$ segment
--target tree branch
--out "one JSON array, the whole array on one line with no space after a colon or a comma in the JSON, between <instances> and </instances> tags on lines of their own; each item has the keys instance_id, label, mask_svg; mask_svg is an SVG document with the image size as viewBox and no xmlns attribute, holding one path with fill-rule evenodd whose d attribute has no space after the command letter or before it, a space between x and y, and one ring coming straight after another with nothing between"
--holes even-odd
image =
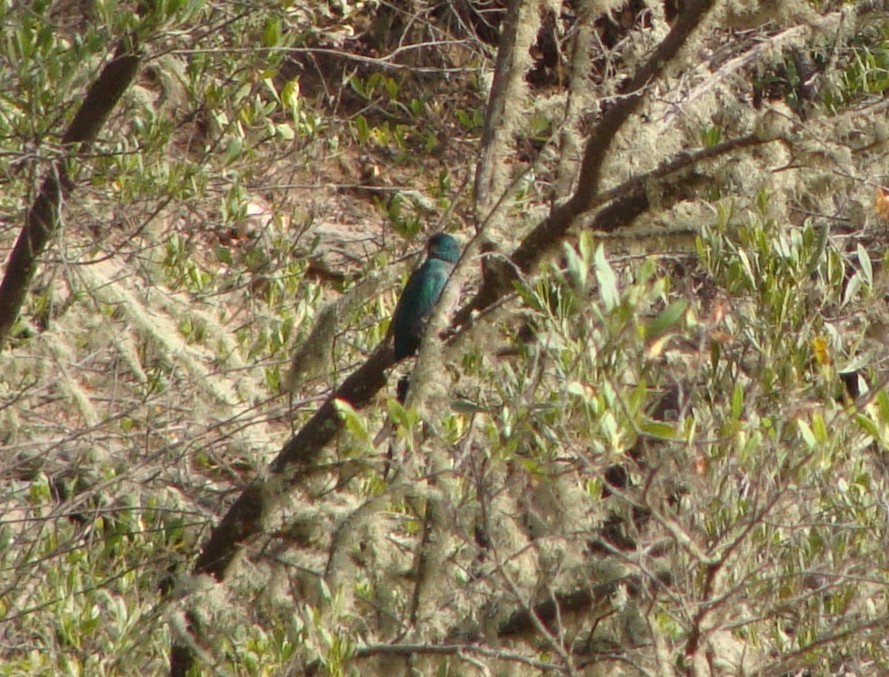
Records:
<instances>
[{"instance_id":1,"label":"tree branch","mask_svg":"<svg viewBox=\"0 0 889 677\"><path fill-rule=\"evenodd\" d=\"M553 622L558 615L583 611L591 606L605 602L616 592L619 586L625 586L629 595L636 598L643 590L644 579L637 575L631 575L616 580L567 593L557 593L549 599L535 605L531 608L517 610L498 627L497 634L498 638L507 638L526 633L535 629L538 621L547 624ZM660 584L669 586L673 584L668 573L657 574L656 579Z\"/></svg>"},{"instance_id":2,"label":"tree branch","mask_svg":"<svg viewBox=\"0 0 889 677\"><path fill-rule=\"evenodd\" d=\"M690 0L678 17L671 30L623 89L624 94L604 115L586 144L576 191L569 200L553 209L549 216L532 231L512 254L511 260L514 265L512 276L504 279L488 278L471 302L456 316L459 322L466 322L473 311L483 309L497 300L517 277L519 273L528 273L556 243L560 241L577 218L592 208L597 194L602 165L617 133L643 101L646 87L663 72L663 68L676 54L702 20L713 4L713 0Z\"/></svg>"},{"instance_id":3,"label":"tree branch","mask_svg":"<svg viewBox=\"0 0 889 677\"><path fill-rule=\"evenodd\" d=\"M444 655L475 654L496 660L518 662L542 670L564 672L563 667L556 664L538 660L516 653L494 649L472 644L446 644L442 645L426 644L392 644L388 645L374 645L360 648L356 650L355 657L359 659L382 655L412 656L417 655Z\"/></svg>"},{"instance_id":4,"label":"tree branch","mask_svg":"<svg viewBox=\"0 0 889 677\"><path fill-rule=\"evenodd\" d=\"M334 402L340 398L356 408L363 408L386 383L385 372L394 362L394 354L389 341L384 341L364 364L340 386L305 425L282 449L270 468L270 477L258 480L246 489L213 530L194 567L194 574L209 574L219 581L224 580L244 542L259 531L263 516L282 493L299 479L301 470L309 465L343 427ZM523 271L530 270L548 248L562 237L576 217L589 209L596 195L599 171L615 134L642 101L645 86L662 72L664 64L674 56L712 4L712 0L691 0L668 35L630 82L626 90L628 94L609 110L587 144L580 176L580 184L574 196L537 227L513 255L513 261ZM184 677L193 662L193 656L189 647L181 643L173 646L171 654L171 676ZM482 307L496 300L501 290L486 284L475 298L489 301L474 307ZM190 618L191 631L199 630ZM617 213L616 219L627 218Z\"/></svg>"},{"instance_id":5,"label":"tree branch","mask_svg":"<svg viewBox=\"0 0 889 677\"><path fill-rule=\"evenodd\" d=\"M506 188L504 180L506 175L502 168L503 160L506 156L515 130L515 114L509 115L508 110L520 107L527 92L523 78L530 65L529 49L535 40L540 21L536 3L529 3L524 0L512 0L502 23L493 81L486 111L475 178L475 205L477 222L481 224L488 218Z\"/></svg>"},{"instance_id":6,"label":"tree branch","mask_svg":"<svg viewBox=\"0 0 889 677\"><path fill-rule=\"evenodd\" d=\"M290 485L297 483L302 470L308 467L342 428L342 421L337 412L335 401L342 400L357 408L363 408L386 383L386 371L394 362L394 355L390 343L385 340L362 366L348 377L294 437L287 442L271 465L269 477L257 480L244 491L213 530L194 567L194 574L208 574L221 582L226 576L231 564L244 541L259 531L262 518L277 496Z\"/></svg>"},{"instance_id":7,"label":"tree branch","mask_svg":"<svg viewBox=\"0 0 889 677\"><path fill-rule=\"evenodd\" d=\"M212 531L193 568L193 575L206 574L221 582L225 579L235 559L246 541L260 531L263 517L275 503L276 499L284 495L288 487L298 482L302 471L310 465L342 428L343 424L336 410L335 400L343 400L355 408L363 408L386 383L386 370L395 363L391 341L385 339L367 361L344 381L296 435L287 442L271 465L268 477L258 479L243 492ZM190 646L180 642L173 645L171 650L170 673L173 677L184 677L193 663L193 656ZM189 632L198 634L199 630L193 617L188 616Z\"/></svg>"},{"instance_id":8,"label":"tree branch","mask_svg":"<svg viewBox=\"0 0 889 677\"><path fill-rule=\"evenodd\" d=\"M0 289L0 351L20 313L28 288L36 270L38 259L57 230L61 216L61 204L74 187L68 173L68 161L86 153L116 104L136 76L142 57L121 41L114 55L90 87L84 100L62 139L64 154L52 164L27 215L25 225L19 235L7 263L6 270Z\"/></svg>"}]
</instances>

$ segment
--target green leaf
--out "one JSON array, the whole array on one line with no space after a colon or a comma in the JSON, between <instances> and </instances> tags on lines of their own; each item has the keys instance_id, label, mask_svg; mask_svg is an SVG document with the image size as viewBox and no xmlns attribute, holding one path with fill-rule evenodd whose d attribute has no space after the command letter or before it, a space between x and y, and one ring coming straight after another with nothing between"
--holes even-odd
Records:
<instances>
[{"instance_id":1,"label":"green leaf","mask_svg":"<svg viewBox=\"0 0 889 677\"><path fill-rule=\"evenodd\" d=\"M275 125L276 132L279 137L285 140L293 140L295 137L295 133L292 127L288 124L280 123Z\"/></svg>"},{"instance_id":2,"label":"green leaf","mask_svg":"<svg viewBox=\"0 0 889 677\"><path fill-rule=\"evenodd\" d=\"M820 264L827 246L830 229L828 225L815 228L817 238L803 274L803 279L807 278L815 272Z\"/></svg>"},{"instance_id":3,"label":"green leaf","mask_svg":"<svg viewBox=\"0 0 889 677\"><path fill-rule=\"evenodd\" d=\"M581 257L575 249L571 246L566 244L564 247L564 253L568 275L575 283L578 289L582 290L586 288L587 280L587 270Z\"/></svg>"},{"instance_id":4,"label":"green leaf","mask_svg":"<svg viewBox=\"0 0 889 677\"><path fill-rule=\"evenodd\" d=\"M862 276L860 271L856 271L849 280L846 286L841 304L843 308L856 298L858 293L862 286L863 282Z\"/></svg>"},{"instance_id":5,"label":"green leaf","mask_svg":"<svg viewBox=\"0 0 889 677\"><path fill-rule=\"evenodd\" d=\"M820 444L824 444L828 439L828 430L823 416L820 412L816 412L812 419L812 430L815 436L816 441Z\"/></svg>"},{"instance_id":6,"label":"green leaf","mask_svg":"<svg viewBox=\"0 0 889 677\"><path fill-rule=\"evenodd\" d=\"M230 163L239 157L243 150L243 139L238 136L233 136L230 140L226 148L225 155L225 162Z\"/></svg>"},{"instance_id":7,"label":"green leaf","mask_svg":"<svg viewBox=\"0 0 889 677\"><path fill-rule=\"evenodd\" d=\"M740 384L736 384L733 391L732 400L732 418L736 421L740 420L743 414L744 408L744 394L742 386Z\"/></svg>"},{"instance_id":8,"label":"green leaf","mask_svg":"<svg viewBox=\"0 0 889 677\"><path fill-rule=\"evenodd\" d=\"M491 410L467 399L456 399L451 401L451 410L460 414L471 415L489 412Z\"/></svg>"},{"instance_id":9,"label":"green leaf","mask_svg":"<svg viewBox=\"0 0 889 677\"><path fill-rule=\"evenodd\" d=\"M334 406L347 431L356 438L363 441L370 441L370 436L365 418L354 409L350 403L340 399L334 399Z\"/></svg>"},{"instance_id":10,"label":"green leaf","mask_svg":"<svg viewBox=\"0 0 889 677\"><path fill-rule=\"evenodd\" d=\"M753 267L748 256L743 249L738 249L738 257L748 278L748 282L755 287L757 286L757 277L754 272Z\"/></svg>"},{"instance_id":11,"label":"green leaf","mask_svg":"<svg viewBox=\"0 0 889 677\"><path fill-rule=\"evenodd\" d=\"M889 424L889 395L886 390L882 390L876 395L875 401L878 407L880 422L885 425Z\"/></svg>"},{"instance_id":12,"label":"green leaf","mask_svg":"<svg viewBox=\"0 0 889 677\"><path fill-rule=\"evenodd\" d=\"M282 36L280 20L271 18L266 20L266 23L263 31L262 40L263 47L275 47L279 45Z\"/></svg>"},{"instance_id":13,"label":"green leaf","mask_svg":"<svg viewBox=\"0 0 889 677\"><path fill-rule=\"evenodd\" d=\"M702 142L705 148L709 148L715 146L721 141L722 135L721 131L718 127L712 126L702 132Z\"/></svg>"},{"instance_id":14,"label":"green leaf","mask_svg":"<svg viewBox=\"0 0 889 677\"><path fill-rule=\"evenodd\" d=\"M651 419L644 419L639 426L640 432L650 437L661 440L672 441L677 439L675 428L672 424L663 421L659 421Z\"/></svg>"},{"instance_id":15,"label":"green leaf","mask_svg":"<svg viewBox=\"0 0 889 677\"><path fill-rule=\"evenodd\" d=\"M874 421L864 414L856 414L855 419L858 424L864 431L867 434L875 440L879 440L880 438L879 429L877 425Z\"/></svg>"},{"instance_id":16,"label":"green leaf","mask_svg":"<svg viewBox=\"0 0 889 677\"><path fill-rule=\"evenodd\" d=\"M600 297L607 310L613 310L618 304L620 299L617 284L617 278L613 269L606 258L603 245L600 243L597 248L594 259L594 263L599 290Z\"/></svg>"},{"instance_id":17,"label":"green leaf","mask_svg":"<svg viewBox=\"0 0 889 677\"><path fill-rule=\"evenodd\" d=\"M577 381L572 381L568 383L566 390L569 394L585 399L588 395L588 394L583 384Z\"/></svg>"},{"instance_id":18,"label":"green leaf","mask_svg":"<svg viewBox=\"0 0 889 677\"><path fill-rule=\"evenodd\" d=\"M676 325L683 316L689 304L688 299L679 299L671 304L658 315L655 319L648 323L646 330L646 338L651 339L656 339Z\"/></svg>"},{"instance_id":19,"label":"green leaf","mask_svg":"<svg viewBox=\"0 0 889 677\"><path fill-rule=\"evenodd\" d=\"M806 421L802 419L797 419L797 425L803 440L810 449L814 449L817 445L816 437L812 429Z\"/></svg>"},{"instance_id":20,"label":"green leaf","mask_svg":"<svg viewBox=\"0 0 889 677\"><path fill-rule=\"evenodd\" d=\"M395 399L390 399L388 402L388 412L390 420L396 425L408 429L412 426L415 421L415 417L411 415L411 412Z\"/></svg>"},{"instance_id":21,"label":"green leaf","mask_svg":"<svg viewBox=\"0 0 889 677\"><path fill-rule=\"evenodd\" d=\"M870 257L866 249L861 244L857 244L857 255L863 279L869 287L873 287L873 269Z\"/></svg>"},{"instance_id":22,"label":"green leaf","mask_svg":"<svg viewBox=\"0 0 889 677\"><path fill-rule=\"evenodd\" d=\"M583 263L585 269L589 267L591 261L593 260L594 252L593 246L595 241L592 233L584 229L581 233L578 239L578 251L582 259Z\"/></svg>"}]
</instances>

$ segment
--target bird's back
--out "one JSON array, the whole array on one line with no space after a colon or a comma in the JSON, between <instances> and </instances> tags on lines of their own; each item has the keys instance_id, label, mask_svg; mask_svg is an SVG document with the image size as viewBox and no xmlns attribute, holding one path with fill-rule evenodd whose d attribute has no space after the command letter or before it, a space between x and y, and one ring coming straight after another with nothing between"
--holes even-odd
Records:
<instances>
[{"instance_id":1,"label":"bird's back","mask_svg":"<svg viewBox=\"0 0 889 677\"><path fill-rule=\"evenodd\" d=\"M414 354L417 350L429 318L444 288L453 265L440 259L429 258L411 275L401 295L393 317L395 352L396 359L400 360Z\"/></svg>"}]
</instances>

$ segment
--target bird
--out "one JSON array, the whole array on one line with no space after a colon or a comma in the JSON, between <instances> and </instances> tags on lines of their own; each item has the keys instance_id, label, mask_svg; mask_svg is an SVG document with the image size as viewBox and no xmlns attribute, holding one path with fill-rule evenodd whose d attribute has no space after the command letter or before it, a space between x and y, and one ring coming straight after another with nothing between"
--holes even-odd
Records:
<instances>
[{"instance_id":1,"label":"bird","mask_svg":"<svg viewBox=\"0 0 889 677\"><path fill-rule=\"evenodd\" d=\"M460 247L456 239L446 233L437 233L428 240L426 248L427 258L410 276L398 300L392 319L392 332L394 336L394 350L396 363L416 354L431 316L453 269L461 254ZM405 404L410 383L409 376L405 375L397 383L397 402ZM395 455L394 446L390 443L384 462L383 477L388 478ZM383 428L374 440L375 446L390 435L392 428L389 424Z\"/></svg>"},{"instance_id":2,"label":"bird","mask_svg":"<svg viewBox=\"0 0 889 677\"><path fill-rule=\"evenodd\" d=\"M430 238L426 246L427 257L423 264L411 274L402 292L395 309L392 322L393 326L395 359L399 361L416 354L430 318L448 279L461 254L458 242L450 235L443 233L437 233Z\"/></svg>"}]
</instances>

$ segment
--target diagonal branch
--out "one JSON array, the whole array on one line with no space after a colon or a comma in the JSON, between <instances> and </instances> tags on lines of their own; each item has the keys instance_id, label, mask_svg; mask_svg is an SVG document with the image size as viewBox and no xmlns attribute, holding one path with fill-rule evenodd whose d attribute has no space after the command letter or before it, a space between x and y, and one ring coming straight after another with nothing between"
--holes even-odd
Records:
<instances>
[{"instance_id":1,"label":"diagonal branch","mask_svg":"<svg viewBox=\"0 0 889 677\"><path fill-rule=\"evenodd\" d=\"M62 202L73 189L73 183L68 174L68 162L87 152L116 104L136 76L141 59L139 53L124 41L119 44L114 55L90 87L84 100L62 139L63 155L52 164L28 213L25 225L19 235L7 263L5 274L0 289L0 350L18 317L41 254L57 230L60 222Z\"/></svg>"},{"instance_id":2,"label":"diagonal branch","mask_svg":"<svg viewBox=\"0 0 889 677\"><path fill-rule=\"evenodd\" d=\"M577 218L592 207L599 185L602 166L617 133L642 103L647 86L661 75L666 64L673 59L713 5L713 0L690 0L679 15L671 30L623 89L623 96L606 112L586 143L579 176L578 188L569 200L554 209L547 218L532 231L512 254L511 259L515 267L511 276L505 279L489 278L469 304L458 315L458 320L466 321L474 310L483 309L498 299L516 278L519 272L528 273L556 243L560 241Z\"/></svg>"},{"instance_id":3,"label":"diagonal branch","mask_svg":"<svg viewBox=\"0 0 889 677\"><path fill-rule=\"evenodd\" d=\"M350 375L309 420L298 433L287 442L271 465L269 477L258 479L245 489L212 531L193 568L193 575L208 574L218 581L224 581L244 543L261 531L263 517L274 505L277 497L285 496L288 487L298 481L302 470L310 466L324 448L342 429L343 423L337 412L335 400L343 400L356 409L363 408L386 383L386 370L395 363L391 341L386 338L362 366ZM192 647L180 639L171 646L170 673L173 677L184 677L191 668L194 658ZM198 623L193 614L186 614L189 632L194 635L199 633Z\"/></svg>"},{"instance_id":4,"label":"diagonal branch","mask_svg":"<svg viewBox=\"0 0 889 677\"><path fill-rule=\"evenodd\" d=\"M283 448L271 466L268 478L259 479L242 493L216 527L199 555L193 570L195 574L209 574L219 582L225 579L243 543L261 529L262 517L287 488L299 480L301 473L342 428L343 424L336 411L335 400L344 400L355 408L363 408L386 383L386 370L394 364L394 355L389 341L384 341L364 364L340 386L305 425ZM690 0L667 36L625 88L626 95L607 112L587 144L579 178L579 186L574 196L534 230L513 255L513 262L523 271L529 271L548 249L561 239L574 220L589 208L596 196L601 166L616 133L642 102L645 87L662 73L664 65L673 58L712 5L714 0ZM192 665L193 655L190 646L181 642L171 648L170 675L184 676ZM485 307L496 300L506 286L484 285L470 305L475 308ZM200 631L191 615L189 632Z\"/></svg>"},{"instance_id":5,"label":"diagonal branch","mask_svg":"<svg viewBox=\"0 0 889 677\"><path fill-rule=\"evenodd\" d=\"M341 399L357 409L363 408L386 383L386 371L395 361L391 345L386 341L374 351L365 363L344 381L294 437L285 444L271 465L269 478L258 480L245 489L212 532L195 564L193 574L209 574L219 581L224 580L244 541L260 530L262 517L274 503L275 497L299 480L300 471L310 466L324 448L342 428L343 423L337 412L335 401Z\"/></svg>"},{"instance_id":6,"label":"diagonal branch","mask_svg":"<svg viewBox=\"0 0 889 677\"><path fill-rule=\"evenodd\" d=\"M342 429L342 422L336 411L335 400L343 400L356 409L364 408L386 383L386 370L394 364L394 354L389 341L385 340L362 366L347 378L297 434L287 442L271 465L269 478L258 480L244 491L213 530L194 567L193 574L209 574L219 581L223 581L243 544L260 531L262 516L273 506L275 497L299 480L301 471L310 466L324 448ZM626 226L652 207L645 189L651 182L738 149L764 143L769 140L750 135L727 141L710 148L676 157L649 173L632 179L592 199L594 205L611 201L586 227L599 231L611 232ZM688 173L663 186L667 195L660 200L662 207L690 197L703 180L700 174ZM171 675L185 675L192 661L188 646L174 646L171 662Z\"/></svg>"},{"instance_id":7,"label":"diagonal branch","mask_svg":"<svg viewBox=\"0 0 889 677\"><path fill-rule=\"evenodd\" d=\"M762 136L757 134L749 134L722 142L711 147L692 152L679 153L653 170L636 176L613 188L593 196L589 201L589 208L572 219L565 229L579 220L584 228L605 232L612 232L626 226L651 206L646 195L647 187L670 176L693 168L701 163L724 156L732 152L779 140L779 137ZM467 324L475 311L482 311L490 307L506 294L508 287L524 270L519 268L516 259L519 251L524 249L524 242L512 255L513 266L502 266L512 276L506 279L485 278L485 283L473 299L456 313L454 324L458 326ZM587 217L587 212L605 204L609 205L593 217ZM536 252L536 259L527 264L530 270L542 257L544 252ZM552 220L552 215L537 228L539 229ZM563 232L558 239L565 237Z\"/></svg>"}]
</instances>

